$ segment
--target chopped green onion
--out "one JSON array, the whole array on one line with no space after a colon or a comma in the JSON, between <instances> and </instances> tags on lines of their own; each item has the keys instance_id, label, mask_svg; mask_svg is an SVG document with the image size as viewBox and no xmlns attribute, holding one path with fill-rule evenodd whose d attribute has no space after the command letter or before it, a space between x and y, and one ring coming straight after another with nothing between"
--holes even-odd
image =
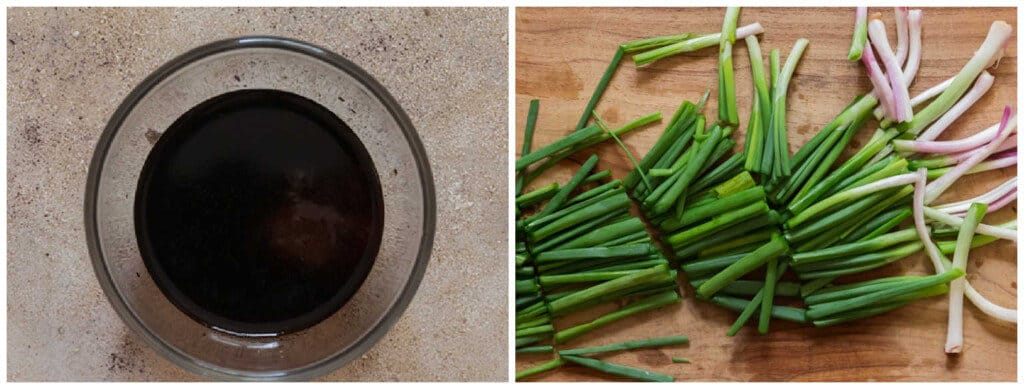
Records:
<instances>
[{"instance_id":1,"label":"chopped green onion","mask_svg":"<svg viewBox=\"0 0 1024 389\"><path fill-rule=\"evenodd\" d=\"M568 355L561 358L569 361L592 369L610 374L631 378L644 381L657 382L671 382L676 381L674 377L664 374L612 363L589 358Z\"/></svg>"}]
</instances>

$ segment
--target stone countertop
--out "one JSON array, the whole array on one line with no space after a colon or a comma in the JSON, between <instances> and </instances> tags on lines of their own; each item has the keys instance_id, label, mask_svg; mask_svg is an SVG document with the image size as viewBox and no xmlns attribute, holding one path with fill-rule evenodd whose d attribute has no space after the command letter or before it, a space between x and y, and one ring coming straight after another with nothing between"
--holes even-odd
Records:
<instances>
[{"instance_id":1,"label":"stone countertop","mask_svg":"<svg viewBox=\"0 0 1024 389\"><path fill-rule=\"evenodd\" d=\"M431 261L416 297L393 329L363 357L323 378L332 381L503 381L507 379L507 177L507 11L503 9L356 9L210 8L202 9L134 8L129 9L13 8L7 12L8 110L8 381L193 380L201 379L171 364L135 338L112 309L94 277L84 237L82 208L87 169L96 141L112 112L134 85L159 66L184 51L215 40L250 34L278 35L308 41L333 50L367 70L390 91L413 120L431 160L436 188L439 221Z\"/></svg>"}]
</instances>

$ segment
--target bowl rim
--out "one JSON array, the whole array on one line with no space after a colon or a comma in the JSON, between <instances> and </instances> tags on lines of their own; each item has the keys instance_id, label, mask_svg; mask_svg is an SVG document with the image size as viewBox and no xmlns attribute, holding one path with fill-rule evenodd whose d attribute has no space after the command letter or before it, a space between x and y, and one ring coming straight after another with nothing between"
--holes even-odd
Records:
<instances>
[{"instance_id":1,"label":"bowl rim","mask_svg":"<svg viewBox=\"0 0 1024 389\"><path fill-rule=\"evenodd\" d=\"M296 39L266 35L252 35L215 41L192 49L163 64L134 87L113 113L97 142L89 167L86 185L84 215L86 240L93 268L104 294L124 323L161 355L188 371L211 378L245 380L303 380L317 377L335 370L362 355L381 339L404 313L419 287L431 255L436 224L436 206L434 182L426 152L411 121L403 109L384 87L366 71L347 59L327 49ZM366 88L382 103L401 129L415 161L423 193L423 230L416 259L409 277L394 304L379 322L345 351L314 364L282 372L261 373L221 367L192 357L170 346L152 332L131 312L119 291L115 288L100 247L96 211L100 175L114 135L141 99L163 80L186 66L215 54L253 48L279 49L308 56L324 62L353 77Z\"/></svg>"}]
</instances>

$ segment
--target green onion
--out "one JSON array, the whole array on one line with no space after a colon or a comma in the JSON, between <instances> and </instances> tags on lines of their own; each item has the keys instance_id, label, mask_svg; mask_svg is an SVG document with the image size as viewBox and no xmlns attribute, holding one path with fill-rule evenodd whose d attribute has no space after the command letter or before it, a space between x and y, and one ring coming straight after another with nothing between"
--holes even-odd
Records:
<instances>
[{"instance_id":1,"label":"green onion","mask_svg":"<svg viewBox=\"0 0 1024 389\"><path fill-rule=\"evenodd\" d=\"M698 170L714 149L715 145L722 137L722 128L715 126L705 141L701 142L698 150L693 157L677 175L677 180L673 183L669 189L654 205L652 211L656 214L662 214L668 211L680 198L686 191L688 185L695 180ZM677 211L677 215L681 212Z\"/></svg>"},{"instance_id":2,"label":"green onion","mask_svg":"<svg viewBox=\"0 0 1024 389\"><path fill-rule=\"evenodd\" d=\"M644 271L634 273L630 275L618 278L595 285L562 298L551 302L548 304L550 312L553 316L558 316L576 306L597 298L603 295L608 294L638 285L655 283L661 280L666 279L669 274L667 266L656 266Z\"/></svg>"},{"instance_id":3,"label":"green onion","mask_svg":"<svg viewBox=\"0 0 1024 389\"><path fill-rule=\"evenodd\" d=\"M521 155L526 155L530 153L532 145L532 140L535 128L535 125L539 109L539 100L535 99L531 99L529 107L524 132L524 138L522 148ZM517 194L521 193L524 185L523 178L521 177L517 179L516 188L516 192Z\"/></svg>"},{"instance_id":4,"label":"green onion","mask_svg":"<svg viewBox=\"0 0 1024 389\"><path fill-rule=\"evenodd\" d=\"M645 231L639 231L632 234L625 235L615 239L606 242L602 245L606 247L611 247L621 245L628 245L642 243L646 243L650 242L650 238Z\"/></svg>"},{"instance_id":5,"label":"green onion","mask_svg":"<svg viewBox=\"0 0 1024 389\"><path fill-rule=\"evenodd\" d=\"M812 251L792 254L792 262L795 264L801 264L832 259L839 257L873 252L900 243L918 240L916 231L912 228L896 232L883 235L874 238Z\"/></svg>"},{"instance_id":6,"label":"green onion","mask_svg":"<svg viewBox=\"0 0 1024 389\"><path fill-rule=\"evenodd\" d=\"M559 187L558 183L552 183L550 185L536 189L530 192L520 195L516 199L516 206L525 207L545 200L551 197L557 192Z\"/></svg>"},{"instance_id":7,"label":"green onion","mask_svg":"<svg viewBox=\"0 0 1024 389\"><path fill-rule=\"evenodd\" d=\"M554 351L553 346L549 345L543 345L541 346L537 346L518 348L515 350L516 354L539 353L549 353Z\"/></svg>"},{"instance_id":8,"label":"green onion","mask_svg":"<svg viewBox=\"0 0 1024 389\"><path fill-rule=\"evenodd\" d=\"M896 299L886 302L871 306L837 314L824 319L811 321L817 327L825 327L875 315L890 311L908 304L915 300L944 294L948 292L948 287L943 284L928 287L902 296Z\"/></svg>"},{"instance_id":9,"label":"green onion","mask_svg":"<svg viewBox=\"0 0 1024 389\"><path fill-rule=\"evenodd\" d=\"M901 206L890 210L876 216L860 226L848 233L846 237L842 238L838 243L845 244L855 242L867 239L872 239L886 233L913 214L910 206Z\"/></svg>"},{"instance_id":10,"label":"green onion","mask_svg":"<svg viewBox=\"0 0 1024 389\"><path fill-rule=\"evenodd\" d=\"M833 277L857 272L881 266L901 259L920 251L924 246L919 242L912 242L889 249L845 258L839 258L828 261L821 261L795 265L793 267L802 272L798 275L803 279L808 279L826 277Z\"/></svg>"},{"instance_id":11,"label":"green onion","mask_svg":"<svg viewBox=\"0 0 1024 389\"><path fill-rule=\"evenodd\" d=\"M870 141L856 154L831 173L822 181L816 184L812 187L805 186L807 193L798 193L795 200L786 207L791 213L796 214L810 206L820 198L830 189L844 179L853 174L862 167L897 134L895 130L891 129L880 133Z\"/></svg>"},{"instance_id":12,"label":"green onion","mask_svg":"<svg viewBox=\"0 0 1024 389\"><path fill-rule=\"evenodd\" d=\"M532 239L539 240L566 229L577 223L582 222L607 213L612 210L628 207L630 203L629 197L623 193L605 199L576 211L535 230L529 233Z\"/></svg>"},{"instance_id":13,"label":"green onion","mask_svg":"<svg viewBox=\"0 0 1024 389\"><path fill-rule=\"evenodd\" d=\"M564 359L579 365L610 374L644 381L657 382L672 382L676 379L671 376L655 372L648 371L631 367L593 359L567 355L562 357Z\"/></svg>"},{"instance_id":14,"label":"green onion","mask_svg":"<svg viewBox=\"0 0 1024 389\"><path fill-rule=\"evenodd\" d=\"M774 230L775 229L765 229L752 233L745 233L737 238L733 239L721 244L714 245L700 251L699 256L703 258L718 255L732 251L738 248L753 244L759 245L767 242L770 238L771 234ZM749 225L744 226L749 228Z\"/></svg>"},{"instance_id":15,"label":"green onion","mask_svg":"<svg viewBox=\"0 0 1024 389\"><path fill-rule=\"evenodd\" d=\"M516 170L522 170L531 164L562 150L581 144L585 141L594 136L599 134L603 131L598 125L593 125L572 133L541 148L523 156L516 162Z\"/></svg>"},{"instance_id":16,"label":"green onion","mask_svg":"<svg viewBox=\"0 0 1024 389\"><path fill-rule=\"evenodd\" d=\"M767 262L785 253L788 249L786 242L780 235L774 234L770 242L747 255L712 277L697 289L697 294L701 297L706 299L713 295L728 284Z\"/></svg>"},{"instance_id":17,"label":"green onion","mask_svg":"<svg viewBox=\"0 0 1024 389\"><path fill-rule=\"evenodd\" d=\"M805 298L806 303L806 298L822 288L830 285L834 278L817 278L803 283L800 289L800 293L801 297Z\"/></svg>"},{"instance_id":18,"label":"green onion","mask_svg":"<svg viewBox=\"0 0 1024 389\"><path fill-rule=\"evenodd\" d=\"M976 234L971 242L971 248L975 248L983 246L998 240L998 238L992 236ZM935 242L942 254L949 255L954 253L956 244L956 241L941 241L939 242Z\"/></svg>"},{"instance_id":19,"label":"green onion","mask_svg":"<svg viewBox=\"0 0 1024 389\"><path fill-rule=\"evenodd\" d=\"M920 279L920 276L898 276L871 280L856 283L830 287L825 288L818 291L805 297L804 302L809 305L815 305L852 298L887 289L893 286L910 281Z\"/></svg>"},{"instance_id":20,"label":"green onion","mask_svg":"<svg viewBox=\"0 0 1024 389\"><path fill-rule=\"evenodd\" d=\"M726 229L736 224L760 215L766 214L770 211L765 202L757 202L740 208L719 214L706 222L695 226L691 228L669 236L666 240L671 246L675 248L680 247L684 244L702 238L706 237L710 234Z\"/></svg>"},{"instance_id":21,"label":"green onion","mask_svg":"<svg viewBox=\"0 0 1024 389\"><path fill-rule=\"evenodd\" d=\"M632 152L624 144L609 128L604 120L594 110L593 115L596 121L606 133L610 135L625 153L633 165L635 170L639 166L640 166ZM646 175L641 170L637 170L641 178L646 185L650 186L651 184Z\"/></svg>"},{"instance_id":22,"label":"green onion","mask_svg":"<svg viewBox=\"0 0 1024 389\"><path fill-rule=\"evenodd\" d=\"M643 66L668 57L686 52L690 52L713 46L721 41L721 33L712 33L714 34L699 35L690 39L678 42L633 55L633 60L636 66ZM736 28L736 37L741 38L762 33L763 29L759 23L756 23Z\"/></svg>"},{"instance_id":23,"label":"green onion","mask_svg":"<svg viewBox=\"0 0 1024 389\"><path fill-rule=\"evenodd\" d=\"M719 53L719 122L726 125L737 126L739 122L735 96L735 87L732 58L732 47L736 39L736 26L740 10L740 7L727 7L725 14L722 31L719 42L720 46Z\"/></svg>"},{"instance_id":24,"label":"green onion","mask_svg":"<svg viewBox=\"0 0 1024 389\"><path fill-rule=\"evenodd\" d=\"M555 211L559 210L567 199L570 193L577 188L590 173L596 165L598 161L597 155L593 153L568 182L562 187L559 190L541 211L536 215L539 218L549 215Z\"/></svg>"},{"instance_id":25,"label":"green onion","mask_svg":"<svg viewBox=\"0 0 1024 389\"><path fill-rule=\"evenodd\" d=\"M527 328L519 330L516 330L515 335L517 338L520 337L553 333L554 329L551 324L547 324L534 327Z\"/></svg>"},{"instance_id":26,"label":"green onion","mask_svg":"<svg viewBox=\"0 0 1024 389\"><path fill-rule=\"evenodd\" d=\"M583 184L588 184L600 181L610 177L611 173L610 169L606 169L599 172L592 174L586 178L583 182Z\"/></svg>"},{"instance_id":27,"label":"green onion","mask_svg":"<svg viewBox=\"0 0 1024 389\"><path fill-rule=\"evenodd\" d=\"M549 224L588 207L614 196L625 194L625 189L612 185L610 186L603 186L595 188L580 195L589 198L575 203L544 217L539 217L531 216L517 221L517 228L521 228L525 231L533 230Z\"/></svg>"},{"instance_id":28,"label":"green onion","mask_svg":"<svg viewBox=\"0 0 1024 389\"><path fill-rule=\"evenodd\" d=\"M719 291L719 293L736 296L751 296L755 295L765 287L766 283L762 281L752 280L745 280L741 279L732 282ZM800 284L792 282L777 282L776 287L775 294L780 296L795 297L799 297ZM706 279L695 279L690 281L691 285L696 288L708 280Z\"/></svg>"},{"instance_id":29,"label":"green onion","mask_svg":"<svg viewBox=\"0 0 1024 389\"><path fill-rule=\"evenodd\" d=\"M849 61L859 61L867 42L867 7L856 7L856 15L855 28L848 56Z\"/></svg>"},{"instance_id":30,"label":"green onion","mask_svg":"<svg viewBox=\"0 0 1024 389\"><path fill-rule=\"evenodd\" d=\"M945 348L946 353L959 353L963 347L963 300L966 281L964 278L957 278L950 283L949 302L949 310L947 330L947 338ZM987 210L987 205L980 203L972 203L966 213L958 235L956 248L952 262L952 268L966 272L966 265L972 240L976 230Z\"/></svg>"},{"instance_id":31,"label":"green onion","mask_svg":"<svg viewBox=\"0 0 1024 389\"><path fill-rule=\"evenodd\" d=\"M651 169L670 148L675 145L676 140L687 130L696 119L696 107L688 101L684 101L673 117L666 129L640 162L623 181L626 188L633 188L640 177L641 172ZM648 184L647 188L651 188Z\"/></svg>"},{"instance_id":32,"label":"green onion","mask_svg":"<svg viewBox=\"0 0 1024 389\"><path fill-rule=\"evenodd\" d=\"M845 207L824 217L818 219L809 224L796 229L790 230L786 233L787 240L794 243L805 241L813 237L817 237L827 232L836 232L836 226L844 221L861 214L868 209L884 200L897 196L901 192L894 189L890 189L872 194L857 200ZM913 192L911 188L909 192Z\"/></svg>"},{"instance_id":33,"label":"green onion","mask_svg":"<svg viewBox=\"0 0 1024 389\"><path fill-rule=\"evenodd\" d=\"M762 298L758 329L760 333L764 334L768 332L773 305L773 299L776 292L775 290L778 273L778 258L772 258L767 261L767 268L763 290L764 293Z\"/></svg>"},{"instance_id":34,"label":"green onion","mask_svg":"<svg viewBox=\"0 0 1024 389\"><path fill-rule=\"evenodd\" d=\"M770 210L764 214L758 214L752 218L740 222L740 224L727 228L724 231L713 233L705 239L703 239L675 247L675 254L681 259L687 258L701 251L748 234L752 231L756 231L765 227L776 225L780 220L777 212ZM767 239L763 241L755 243L753 247L744 246L729 251L732 252L754 250L761 244L766 243Z\"/></svg>"},{"instance_id":35,"label":"green onion","mask_svg":"<svg viewBox=\"0 0 1024 389\"><path fill-rule=\"evenodd\" d=\"M536 252L541 253L553 248L556 249L565 249L571 247L566 247L581 239L583 235L588 232L594 232L594 228L598 226L603 226L607 224L615 224L632 219L627 209L614 210L604 215L581 224L571 229L560 232L553 236L547 238L534 244L533 249Z\"/></svg>"},{"instance_id":36,"label":"green onion","mask_svg":"<svg viewBox=\"0 0 1024 389\"><path fill-rule=\"evenodd\" d=\"M700 278L722 270L748 254L746 253L740 253L738 254L732 254L711 258L703 259L681 265L681 269L691 278Z\"/></svg>"},{"instance_id":37,"label":"green onion","mask_svg":"<svg viewBox=\"0 0 1024 389\"><path fill-rule=\"evenodd\" d=\"M772 99L771 131L776 137L773 143L775 147L774 155L775 159L772 171L773 177L787 177L791 175L791 170L787 139L786 120L786 98L789 82L794 72L798 62L809 42L807 39L802 38L797 40L779 74L778 79L773 81L772 86L773 90Z\"/></svg>"},{"instance_id":38,"label":"green onion","mask_svg":"<svg viewBox=\"0 0 1024 389\"><path fill-rule=\"evenodd\" d=\"M649 268L653 266L664 264L668 264L667 260L663 258L658 258L656 259L652 259L627 263L621 263L608 266L594 268L583 272L585 273L618 271L629 270L639 270Z\"/></svg>"},{"instance_id":39,"label":"green onion","mask_svg":"<svg viewBox=\"0 0 1024 389\"><path fill-rule=\"evenodd\" d=\"M547 324L550 324L550 317L545 316L534 320L523 322L516 322L516 330L526 329L528 328L535 327Z\"/></svg>"},{"instance_id":40,"label":"green onion","mask_svg":"<svg viewBox=\"0 0 1024 389\"><path fill-rule=\"evenodd\" d=\"M822 179L838 158L852 137L870 117L871 109L877 102L872 95L859 97L813 138L798 150L791 163L797 167L792 176L788 178L773 198L777 204L789 203L794 197L799 198L819 184Z\"/></svg>"},{"instance_id":41,"label":"green onion","mask_svg":"<svg viewBox=\"0 0 1024 389\"><path fill-rule=\"evenodd\" d=\"M517 295L526 294L530 294L534 293L538 291L538 286L532 278L527 280L517 280L515 284L516 293Z\"/></svg>"},{"instance_id":42,"label":"green onion","mask_svg":"<svg viewBox=\"0 0 1024 389\"><path fill-rule=\"evenodd\" d=\"M740 315L733 324L727 331L727 336L735 336L742 327L749 320L760 305L764 297L764 289L762 288L740 311ZM787 262L780 263L780 265L776 281L784 274L787 267ZM773 307L773 314L775 309L777 307ZM720 298L718 302L722 302Z\"/></svg>"},{"instance_id":43,"label":"green onion","mask_svg":"<svg viewBox=\"0 0 1024 389\"><path fill-rule=\"evenodd\" d=\"M564 359L559 357L540 365L520 371L516 373L515 378L518 381L524 378L540 373L549 371L561 366L564 365L565 361Z\"/></svg>"},{"instance_id":44,"label":"green onion","mask_svg":"<svg viewBox=\"0 0 1024 389\"><path fill-rule=\"evenodd\" d=\"M746 159L743 154L734 154L725 161L719 164L713 169L705 174L688 188L688 194L699 193L740 173L743 168L743 164ZM724 145L726 142L722 142Z\"/></svg>"},{"instance_id":45,"label":"green onion","mask_svg":"<svg viewBox=\"0 0 1024 389\"><path fill-rule=\"evenodd\" d=\"M968 62L955 77L950 85L943 92L924 108L914 114L912 120L897 125L901 131L916 135L929 124L952 107L966 91L977 77L1000 57L1012 33L1012 27L1002 21L997 21L992 23L986 39Z\"/></svg>"},{"instance_id":46,"label":"green onion","mask_svg":"<svg viewBox=\"0 0 1024 389\"><path fill-rule=\"evenodd\" d=\"M696 37L698 34L690 33L684 33L682 34L653 37L628 42L620 45L620 48L626 53L630 53L638 51L651 49L668 45Z\"/></svg>"},{"instance_id":47,"label":"green onion","mask_svg":"<svg viewBox=\"0 0 1024 389\"><path fill-rule=\"evenodd\" d=\"M594 125L575 132L577 133L587 131L592 128L597 130L597 136L587 137L568 143L564 143L558 148L551 150L546 150L547 154L543 156L534 156L529 158L533 161L525 164L526 166L542 159L546 156L549 156L545 162L539 166L531 170L524 179L524 185L531 182L548 169L568 157L584 149L602 142L611 138L611 135L603 132L598 126ZM614 131L614 135L621 136L628 132L661 119L660 113L655 113L637 119ZM555 142L564 141L564 138ZM523 162L522 157L518 164ZM537 154L534 152L529 155ZM517 171L522 169L516 168Z\"/></svg>"},{"instance_id":48,"label":"green onion","mask_svg":"<svg viewBox=\"0 0 1024 389\"><path fill-rule=\"evenodd\" d=\"M559 331L554 336L555 342L561 344L602 326L629 316L644 312L681 301L678 293L674 290L669 290L643 299L626 306L619 310L602 316L592 321Z\"/></svg>"},{"instance_id":49,"label":"green onion","mask_svg":"<svg viewBox=\"0 0 1024 389\"><path fill-rule=\"evenodd\" d=\"M549 334L545 334L543 335L534 335L520 338L518 337L515 339L516 347L526 346L540 341L549 340L552 336Z\"/></svg>"},{"instance_id":50,"label":"green onion","mask_svg":"<svg viewBox=\"0 0 1024 389\"><path fill-rule=\"evenodd\" d=\"M664 229L669 231L677 229L722 213L723 210L729 210L760 201L764 201L765 197L765 193L763 187L757 186L717 200L708 203L700 206L696 206L687 210L677 219L670 219L661 225Z\"/></svg>"},{"instance_id":51,"label":"green onion","mask_svg":"<svg viewBox=\"0 0 1024 389\"><path fill-rule=\"evenodd\" d=\"M845 190L818 202L801 212L796 214L787 221L786 225L791 228L796 226L823 212L834 209L874 193L896 187L906 187L914 182L917 176L914 172L881 179L871 183Z\"/></svg>"},{"instance_id":52,"label":"green onion","mask_svg":"<svg viewBox=\"0 0 1024 389\"><path fill-rule=\"evenodd\" d=\"M535 263L538 264L562 261L604 258L626 258L640 256L651 253L653 249L650 244L633 245L613 247L590 247L542 252L535 257Z\"/></svg>"},{"instance_id":53,"label":"green onion","mask_svg":"<svg viewBox=\"0 0 1024 389\"><path fill-rule=\"evenodd\" d=\"M772 110L768 84L761 52L756 36L746 37L746 42L750 59L752 76L754 87L754 93L751 117L751 123L748 127L747 147L745 168L752 171L756 168L760 171L760 162L763 155L764 139L765 130L770 120Z\"/></svg>"},{"instance_id":54,"label":"green onion","mask_svg":"<svg viewBox=\"0 0 1024 389\"><path fill-rule=\"evenodd\" d=\"M614 189L619 188L622 183L618 180L614 180L598 186L571 198L567 203L567 205L572 205L590 199ZM607 170L593 174L586 179L583 184L585 184L593 177L607 176L604 174L609 171Z\"/></svg>"},{"instance_id":55,"label":"green onion","mask_svg":"<svg viewBox=\"0 0 1024 389\"><path fill-rule=\"evenodd\" d=\"M805 310L801 308L797 308L785 306L776 306L771 306L771 316L778 319L799 323L806 323ZM732 297L715 295L711 300L713 303L734 311L739 312L743 311L747 307L754 303L748 300Z\"/></svg>"},{"instance_id":56,"label":"green onion","mask_svg":"<svg viewBox=\"0 0 1024 389\"><path fill-rule=\"evenodd\" d=\"M881 302L886 302L891 299L898 298L902 295L922 290L937 285L947 283L964 275L964 271L957 269L951 269L943 273L932 276L923 277L919 280L910 281L887 289L860 296L850 299L811 306L807 311L807 317L812 320L818 320L828 316L861 308L868 307Z\"/></svg>"},{"instance_id":57,"label":"green onion","mask_svg":"<svg viewBox=\"0 0 1024 389\"><path fill-rule=\"evenodd\" d=\"M609 271L603 272L581 272L569 274L553 275L542 275L538 277L540 284L545 287L550 287L567 284L586 283L610 280L629 275L642 271L640 270Z\"/></svg>"},{"instance_id":58,"label":"green onion","mask_svg":"<svg viewBox=\"0 0 1024 389\"><path fill-rule=\"evenodd\" d=\"M863 168L852 175L844 179L834 186L831 190L827 191L826 196L830 196L849 187L862 184L868 179L867 177L880 171L885 168L892 166L892 163L896 162L899 157L893 156L888 156ZM909 161L905 161L908 163L903 166L909 166Z\"/></svg>"},{"instance_id":59,"label":"green onion","mask_svg":"<svg viewBox=\"0 0 1024 389\"><path fill-rule=\"evenodd\" d=\"M648 339L634 340L618 343L600 346L572 349L559 351L558 354L563 356L568 355L591 355L619 351L666 346L670 345L689 344L689 339L685 336L671 336L673 337L654 338Z\"/></svg>"},{"instance_id":60,"label":"green onion","mask_svg":"<svg viewBox=\"0 0 1024 389\"><path fill-rule=\"evenodd\" d=\"M576 126L576 130L578 131L584 127L589 119L597 104L608 85L616 70L625 52L622 47L618 47L612 59L601 78L592 95L586 107L582 116Z\"/></svg>"},{"instance_id":61,"label":"green onion","mask_svg":"<svg viewBox=\"0 0 1024 389\"><path fill-rule=\"evenodd\" d=\"M612 238L624 236L644 231L644 224L639 218L629 218L620 222L595 229L565 244L557 247L560 249L565 249L582 248L596 246L602 246Z\"/></svg>"}]
</instances>

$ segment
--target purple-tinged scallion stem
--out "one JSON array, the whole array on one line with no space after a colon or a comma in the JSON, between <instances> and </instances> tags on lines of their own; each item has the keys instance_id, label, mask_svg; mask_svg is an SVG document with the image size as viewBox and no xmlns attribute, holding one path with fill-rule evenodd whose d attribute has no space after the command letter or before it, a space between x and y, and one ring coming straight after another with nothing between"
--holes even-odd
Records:
<instances>
[{"instance_id":1,"label":"purple-tinged scallion stem","mask_svg":"<svg viewBox=\"0 0 1024 389\"><path fill-rule=\"evenodd\" d=\"M965 175L973 174L987 171L1016 166L1017 162L1017 152L1015 148L992 156L988 159L979 163L966 171ZM955 167L946 167L942 168L929 170L928 175L928 179L936 179L952 170Z\"/></svg>"},{"instance_id":2,"label":"purple-tinged scallion stem","mask_svg":"<svg viewBox=\"0 0 1024 389\"><path fill-rule=\"evenodd\" d=\"M987 204L989 206L986 213L991 213L997 211L1012 202L1016 200L1017 192L1015 188L1014 190L1000 198L992 202ZM951 214L958 217L964 217L967 212L956 212Z\"/></svg>"},{"instance_id":3,"label":"purple-tinged scallion stem","mask_svg":"<svg viewBox=\"0 0 1024 389\"><path fill-rule=\"evenodd\" d=\"M967 90L976 78L987 68L995 63L1004 53L1005 47L1012 33L1012 28L1004 21L994 21L991 26L985 40L969 61L958 73L949 87L926 107L916 112L910 122L900 124L898 128L902 131L916 136L927 126L952 107Z\"/></svg>"},{"instance_id":4,"label":"purple-tinged scallion stem","mask_svg":"<svg viewBox=\"0 0 1024 389\"><path fill-rule=\"evenodd\" d=\"M1002 143L993 153L999 153L1016 148L1017 144L1017 135L1016 132L1005 139ZM961 161L965 160L975 153L979 151L981 146L978 148L957 153L949 156L950 160L953 161L950 165L961 162Z\"/></svg>"},{"instance_id":5,"label":"purple-tinged scallion stem","mask_svg":"<svg viewBox=\"0 0 1024 389\"><path fill-rule=\"evenodd\" d=\"M908 16L910 38L909 47L909 54L903 69L904 80L909 87L913 82L919 69L921 58L922 10L911 10ZM920 95L911 98L910 103L912 108L927 100L941 93L949 84L953 78L951 78L946 81L926 91ZM881 107L876 107L873 112L876 119L882 119L883 112ZM887 119L881 122L881 128L887 128L892 124L891 120ZM887 155L891 150L887 148L885 154Z\"/></svg>"},{"instance_id":6,"label":"purple-tinged scallion stem","mask_svg":"<svg viewBox=\"0 0 1024 389\"><path fill-rule=\"evenodd\" d=\"M917 141L930 141L935 139L953 123L957 119L980 99L990 89L994 82L994 77L986 71L981 74L972 87L960 100L929 127L917 137Z\"/></svg>"},{"instance_id":7,"label":"purple-tinged scallion stem","mask_svg":"<svg viewBox=\"0 0 1024 389\"><path fill-rule=\"evenodd\" d=\"M885 72L892 91L892 99L894 112L891 118L896 122L906 122L911 120L913 116L907 84L903 74L901 64L893 52L886 35L884 23L878 19L873 19L869 21L868 28L869 39L871 43L885 67Z\"/></svg>"},{"instance_id":8,"label":"purple-tinged scallion stem","mask_svg":"<svg viewBox=\"0 0 1024 389\"><path fill-rule=\"evenodd\" d=\"M919 69L921 57L921 43L922 21L923 14L921 10L911 10L908 15L909 31L909 53L903 69L904 77L908 86L912 84Z\"/></svg>"},{"instance_id":9,"label":"purple-tinged scallion stem","mask_svg":"<svg viewBox=\"0 0 1024 389\"><path fill-rule=\"evenodd\" d=\"M1013 177L996 187L990 191L976 197L969 199L936 206L934 208L946 213L954 214L966 212L971 203L978 203L991 204L1003 197L1016 190L1017 178Z\"/></svg>"},{"instance_id":10,"label":"purple-tinged scallion stem","mask_svg":"<svg viewBox=\"0 0 1024 389\"><path fill-rule=\"evenodd\" d=\"M878 63L870 46L866 46L861 58L866 70L869 79L874 87L873 93L880 102L886 117L893 117L894 113L892 90L890 85L886 80L885 75L882 71Z\"/></svg>"},{"instance_id":11,"label":"purple-tinged scallion stem","mask_svg":"<svg viewBox=\"0 0 1024 389\"><path fill-rule=\"evenodd\" d=\"M947 79L931 87L918 95L911 98L911 103L912 107L916 107L940 95L944 90L950 86L955 78L955 76ZM873 114L875 118L881 120L884 114L883 107L879 106L874 109ZM888 124L888 120L884 120L881 124Z\"/></svg>"},{"instance_id":12,"label":"purple-tinged scallion stem","mask_svg":"<svg viewBox=\"0 0 1024 389\"><path fill-rule=\"evenodd\" d=\"M1003 159L1017 156L1017 134L1015 133L1001 143L986 161L980 163L967 172L974 173L995 169L999 169L1015 165L1015 164L1006 165ZM933 176L936 172L965 161L975 154L979 152L983 146L979 146L960 153L949 155L941 155L937 157L931 157L927 159L910 161L909 165L911 169L922 168L928 168L933 170L928 176ZM979 165L984 167L979 169Z\"/></svg>"},{"instance_id":13,"label":"purple-tinged scallion stem","mask_svg":"<svg viewBox=\"0 0 1024 389\"><path fill-rule=\"evenodd\" d=\"M913 197L913 215L915 227L937 274L943 273L952 267L952 263L947 258L943 257L938 248L931 240L924 218L924 199L927 176L927 169L921 168L916 171L919 176L915 186L915 191ZM1017 322L1017 310L998 306L987 299L974 289L969 282L965 282L965 294L970 301L984 313L1000 320L1013 323Z\"/></svg>"},{"instance_id":14,"label":"purple-tinged scallion stem","mask_svg":"<svg viewBox=\"0 0 1024 389\"><path fill-rule=\"evenodd\" d=\"M925 203L927 204L933 201L954 183L960 177L973 167L993 153L1010 134L1009 128L1015 127L1016 123L1016 118L1010 106L1005 106L1002 118L998 133L985 148L961 163L945 174L934 181L928 184L925 196Z\"/></svg>"},{"instance_id":15,"label":"purple-tinged scallion stem","mask_svg":"<svg viewBox=\"0 0 1024 389\"><path fill-rule=\"evenodd\" d=\"M1017 197L1017 192L1015 187L1014 190L995 201L989 204L988 212L994 212L1004 207L1010 203L1015 201Z\"/></svg>"},{"instance_id":16,"label":"purple-tinged scallion stem","mask_svg":"<svg viewBox=\"0 0 1024 389\"><path fill-rule=\"evenodd\" d=\"M941 141L927 140L907 140L897 139L892 142L894 149L898 151L908 153L951 154L974 150L990 144L1000 133L1000 125L997 124L968 137L956 140ZM1004 131L1008 131L1007 137L1015 133L1015 126L1012 126Z\"/></svg>"},{"instance_id":17,"label":"purple-tinged scallion stem","mask_svg":"<svg viewBox=\"0 0 1024 389\"><path fill-rule=\"evenodd\" d=\"M908 56L908 52L909 24L908 20L909 16L909 12L907 7L895 7L894 10L896 23L897 43L895 54L899 65L902 67Z\"/></svg>"}]
</instances>

